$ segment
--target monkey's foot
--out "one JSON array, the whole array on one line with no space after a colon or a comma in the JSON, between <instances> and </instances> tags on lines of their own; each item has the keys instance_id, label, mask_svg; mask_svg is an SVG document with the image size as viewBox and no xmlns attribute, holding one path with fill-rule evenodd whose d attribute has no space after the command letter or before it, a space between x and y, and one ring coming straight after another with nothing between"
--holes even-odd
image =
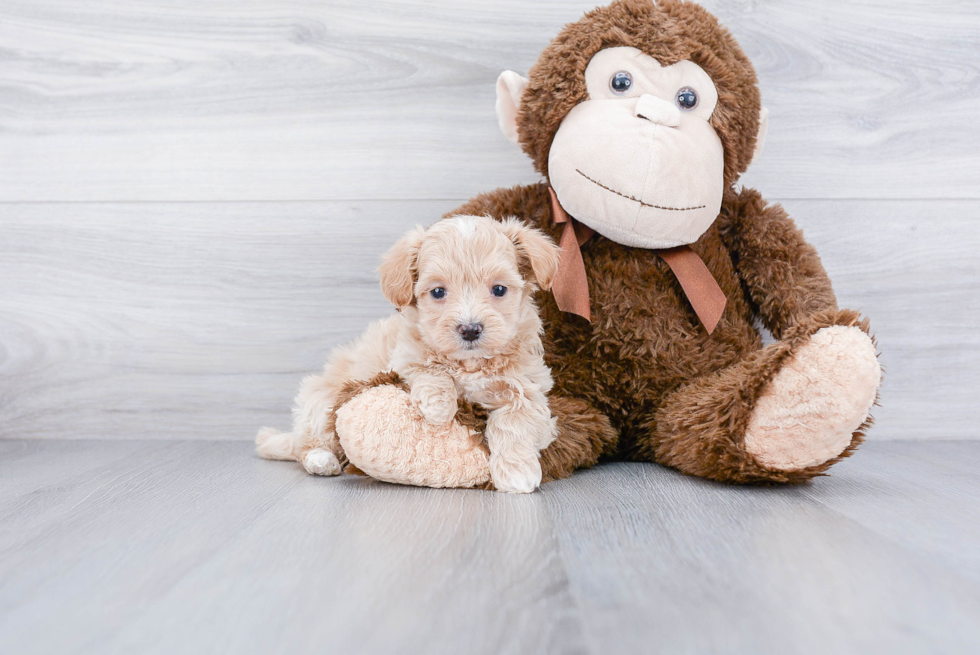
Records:
<instances>
[{"instance_id":1,"label":"monkey's foot","mask_svg":"<svg viewBox=\"0 0 980 655\"><path fill-rule=\"evenodd\" d=\"M881 371L871 339L858 327L833 326L818 330L793 356L774 377L758 400L745 434L744 447L762 466L779 471L794 471L822 464L841 454L850 444L853 434L865 421L875 400L881 377Z\"/></svg>"},{"instance_id":2,"label":"monkey's foot","mask_svg":"<svg viewBox=\"0 0 980 655\"><path fill-rule=\"evenodd\" d=\"M413 404L408 393L399 387L387 384L366 389L344 404L336 411L336 432L349 461L364 473L377 479L400 484L435 487L474 487L486 485L490 480L487 451L480 435L454 420L440 426L434 425L425 419Z\"/></svg>"}]
</instances>

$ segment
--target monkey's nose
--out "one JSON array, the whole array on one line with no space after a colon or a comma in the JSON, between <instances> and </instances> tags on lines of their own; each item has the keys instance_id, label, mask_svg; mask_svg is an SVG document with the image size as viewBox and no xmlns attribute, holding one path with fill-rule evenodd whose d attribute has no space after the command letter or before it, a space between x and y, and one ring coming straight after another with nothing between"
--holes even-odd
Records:
<instances>
[{"instance_id":1,"label":"monkey's nose","mask_svg":"<svg viewBox=\"0 0 980 655\"><path fill-rule=\"evenodd\" d=\"M654 123L672 127L678 127L680 120L680 111L677 106L662 99L649 94L644 94L639 97L634 110L634 113L637 117L646 119Z\"/></svg>"},{"instance_id":2,"label":"monkey's nose","mask_svg":"<svg viewBox=\"0 0 980 655\"><path fill-rule=\"evenodd\" d=\"M472 342L480 338L483 330L483 325L479 323L471 323L467 324L461 324L457 326L457 330L465 341Z\"/></svg>"}]
</instances>

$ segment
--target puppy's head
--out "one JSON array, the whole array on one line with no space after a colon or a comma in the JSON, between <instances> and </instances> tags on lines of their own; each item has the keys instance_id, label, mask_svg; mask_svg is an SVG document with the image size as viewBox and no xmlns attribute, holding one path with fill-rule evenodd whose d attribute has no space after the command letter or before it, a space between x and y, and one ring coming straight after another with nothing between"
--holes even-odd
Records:
<instances>
[{"instance_id":1,"label":"puppy's head","mask_svg":"<svg viewBox=\"0 0 980 655\"><path fill-rule=\"evenodd\" d=\"M506 350L529 332L536 334L540 325L531 294L538 288L549 289L557 270L559 249L549 237L515 219L498 221L489 217L457 216L436 223L426 230L418 227L400 240L386 255L379 271L385 297L418 325L421 337L428 347L445 356L457 359L492 357Z\"/></svg>"}]
</instances>

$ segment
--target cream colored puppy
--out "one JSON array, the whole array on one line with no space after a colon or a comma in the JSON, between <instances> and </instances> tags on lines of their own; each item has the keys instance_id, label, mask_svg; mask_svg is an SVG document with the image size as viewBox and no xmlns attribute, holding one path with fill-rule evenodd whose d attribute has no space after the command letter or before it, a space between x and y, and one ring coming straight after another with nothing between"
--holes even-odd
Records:
<instances>
[{"instance_id":1,"label":"cream colored puppy","mask_svg":"<svg viewBox=\"0 0 980 655\"><path fill-rule=\"evenodd\" d=\"M356 341L333 350L322 375L309 376L303 381L295 404L293 431L287 434L263 427L256 437L257 453L267 459L300 460L309 474L338 475L346 458L333 428L334 403L347 382L371 379L381 372L394 371L409 383L411 398L425 419L435 425L447 425L456 415L459 397L482 406L489 412L485 435L490 452L489 465L494 486L502 491L529 493L541 483L540 453L555 438L555 422L549 411L546 395L553 385L550 371L543 361L542 327L532 295L538 287L548 289L557 270L559 249L547 236L515 219L500 222L489 217L459 216L437 222L428 229L416 228L391 248L379 269L383 293L400 312L373 324Z\"/></svg>"}]
</instances>

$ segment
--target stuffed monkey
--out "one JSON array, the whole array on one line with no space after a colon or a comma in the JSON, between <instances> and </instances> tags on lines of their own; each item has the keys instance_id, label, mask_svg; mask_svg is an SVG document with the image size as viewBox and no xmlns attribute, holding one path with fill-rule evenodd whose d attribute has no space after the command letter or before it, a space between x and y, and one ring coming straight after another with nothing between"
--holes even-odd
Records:
<instances>
[{"instance_id":1,"label":"stuffed monkey","mask_svg":"<svg viewBox=\"0 0 980 655\"><path fill-rule=\"evenodd\" d=\"M519 217L551 234L563 247L553 293L540 293L546 354L555 382L550 405L560 424L559 438L541 454L545 480L562 478L605 457L654 462L697 476L730 483L799 483L820 474L860 445L882 376L874 343L857 312L840 308L818 255L780 205L769 205L757 191L735 185L762 147L767 124L754 69L731 35L703 7L678 0L619 0L565 27L544 51L526 79L508 70L497 79L497 113L503 133L524 149L545 181L481 194L452 213ZM414 475L393 480L441 486L476 486L488 483L477 440L420 435L403 391L389 384L368 385L338 411L337 431L354 465L384 480L394 451L409 459ZM756 320L770 331L776 341L763 347ZM459 415L460 427L474 424L472 417Z\"/></svg>"}]
</instances>

